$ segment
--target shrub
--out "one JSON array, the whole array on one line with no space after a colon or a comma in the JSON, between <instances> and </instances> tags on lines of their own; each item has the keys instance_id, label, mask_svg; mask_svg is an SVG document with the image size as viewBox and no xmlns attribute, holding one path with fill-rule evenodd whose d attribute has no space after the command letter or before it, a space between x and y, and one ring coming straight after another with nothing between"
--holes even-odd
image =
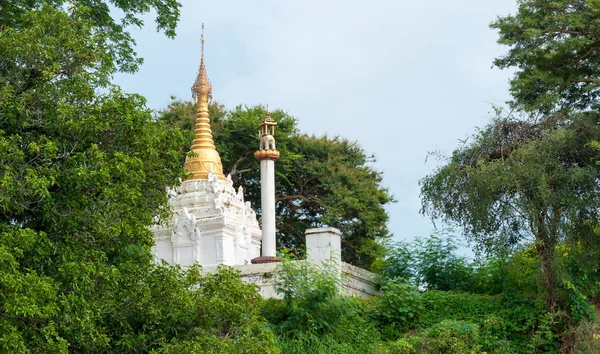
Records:
<instances>
[{"instance_id":1,"label":"shrub","mask_svg":"<svg viewBox=\"0 0 600 354\"><path fill-rule=\"evenodd\" d=\"M483 350L488 353L503 353L501 354L515 353L514 349L511 350L511 343L507 340L508 336L506 329L506 325L503 319L495 314L493 314L486 318L480 326L480 339Z\"/></svg>"},{"instance_id":2,"label":"shrub","mask_svg":"<svg viewBox=\"0 0 600 354\"><path fill-rule=\"evenodd\" d=\"M318 267L306 262L294 262L284 261L281 266L282 271L276 282L276 292L283 296L283 300L271 299L264 301L262 311L276 335L277 345L283 353L371 353L380 342L380 336L375 326L369 319L372 315L372 301L366 301L340 296L341 284L339 276L328 266Z\"/></svg>"},{"instance_id":3,"label":"shrub","mask_svg":"<svg viewBox=\"0 0 600 354\"><path fill-rule=\"evenodd\" d=\"M398 279L384 282L381 287L382 295L377 302L377 307L380 323L391 326L396 330L406 330L415 326L417 322L419 314L423 309L421 299L421 295L414 286L403 280Z\"/></svg>"},{"instance_id":4,"label":"shrub","mask_svg":"<svg viewBox=\"0 0 600 354\"><path fill-rule=\"evenodd\" d=\"M293 336L289 336L276 329L277 337L277 345L283 354L304 354L313 353L317 354L326 353L346 353L350 354L361 353L373 353L375 349L380 343L380 336L378 330L366 318L361 316L361 311L356 309L356 306L363 306L354 299L339 299L348 310L341 317L337 323L324 333L309 329L294 332Z\"/></svg>"},{"instance_id":5,"label":"shrub","mask_svg":"<svg viewBox=\"0 0 600 354\"><path fill-rule=\"evenodd\" d=\"M425 343L424 344L428 352L434 354L470 354L481 353L481 347L479 344L479 333L477 325L462 321L446 320L429 328L424 334Z\"/></svg>"},{"instance_id":6,"label":"shrub","mask_svg":"<svg viewBox=\"0 0 600 354\"><path fill-rule=\"evenodd\" d=\"M403 241L398 242L391 242L386 246L387 254L382 263L382 275L387 280L401 278L412 282L415 278L415 254L413 244Z\"/></svg>"},{"instance_id":7,"label":"shrub","mask_svg":"<svg viewBox=\"0 0 600 354\"><path fill-rule=\"evenodd\" d=\"M276 293L283 297L283 305L270 304L278 310L272 315L266 315L277 324L278 329L292 335L300 331L314 331L320 333L330 330L336 325L345 311L344 302L340 300L338 296L341 290L341 280L330 264L320 267L304 261L284 261L281 265L281 271L276 281L275 287Z\"/></svg>"},{"instance_id":8,"label":"shrub","mask_svg":"<svg viewBox=\"0 0 600 354\"><path fill-rule=\"evenodd\" d=\"M402 278L415 284L419 289L440 290L452 290L471 291L476 281L474 264L462 256L458 256L457 251L460 246L459 240L448 231L443 231L435 233L424 239L417 238L414 242L409 243L405 242L391 243L388 248L388 253L383 262L382 272L385 279Z\"/></svg>"},{"instance_id":9,"label":"shrub","mask_svg":"<svg viewBox=\"0 0 600 354\"><path fill-rule=\"evenodd\" d=\"M493 314L499 313L503 305L503 299L501 295L482 295L456 292L434 291L428 291L421 294L423 310L420 314L420 327L425 328L445 320L452 320L465 321L475 323L480 323Z\"/></svg>"},{"instance_id":10,"label":"shrub","mask_svg":"<svg viewBox=\"0 0 600 354\"><path fill-rule=\"evenodd\" d=\"M406 339L401 338L395 341L391 341L380 345L376 347L374 353L377 354L416 354L417 352L415 346Z\"/></svg>"},{"instance_id":11,"label":"shrub","mask_svg":"<svg viewBox=\"0 0 600 354\"><path fill-rule=\"evenodd\" d=\"M277 353L274 336L260 312L260 305L263 301L257 291L256 285L242 283L239 272L230 267L220 266L216 272L201 274L199 267L192 267L184 272L179 267L157 266L155 272L148 275L149 280L154 280L149 289L155 293L132 306L127 325L133 325L144 331L127 336L127 341L117 342L115 346L120 345L120 351L139 352L147 352L154 348L154 353ZM126 344L137 343L136 351ZM121 309L120 314L127 315L125 309Z\"/></svg>"}]
</instances>

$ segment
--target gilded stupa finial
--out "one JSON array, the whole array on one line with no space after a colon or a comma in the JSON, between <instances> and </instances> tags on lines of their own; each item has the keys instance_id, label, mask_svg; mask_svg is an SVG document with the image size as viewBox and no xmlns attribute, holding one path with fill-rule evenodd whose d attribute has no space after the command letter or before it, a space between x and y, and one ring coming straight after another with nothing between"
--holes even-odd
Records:
<instances>
[{"instance_id":1,"label":"gilded stupa finial","mask_svg":"<svg viewBox=\"0 0 600 354\"><path fill-rule=\"evenodd\" d=\"M208 179L208 174L211 172L222 180L226 180L223 171L220 157L215 147L210 126L209 111L208 107L209 99L212 99L212 86L207 76L204 58L204 24L202 24L201 47L201 59L199 71L196 79L192 87L192 96L197 105L197 117L194 131L195 133L195 138L192 143L190 155L187 156L184 166L187 172L193 174L187 179Z\"/></svg>"},{"instance_id":2,"label":"gilded stupa finial","mask_svg":"<svg viewBox=\"0 0 600 354\"><path fill-rule=\"evenodd\" d=\"M205 44L204 35L204 24L202 24L201 43L201 61L200 66L197 77L192 87L192 96L195 101L197 101L201 91L207 93L209 101L212 97L212 86L207 76L205 64L204 59L204 42Z\"/></svg>"}]
</instances>

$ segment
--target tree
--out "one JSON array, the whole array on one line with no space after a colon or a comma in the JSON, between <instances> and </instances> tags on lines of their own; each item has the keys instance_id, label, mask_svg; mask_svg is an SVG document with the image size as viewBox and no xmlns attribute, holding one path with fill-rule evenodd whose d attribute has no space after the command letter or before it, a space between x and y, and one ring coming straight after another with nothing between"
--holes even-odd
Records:
<instances>
[{"instance_id":1,"label":"tree","mask_svg":"<svg viewBox=\"0 0 600 354\"><path fill-rule=\"evenodd\" d=\"M597 140L598 102L600 91L598 87L600 70L599 59L600 28L596 24L600 18L600 3L596 1L571 1L567 0L549 1L524 0L519 2L517 14L499 18L490 25L499 31L499 43L510 47L508 53L494 62L499 68L518 68L511 82L512 103L515 108L528 112L531 119L538 119L542 124L553 125L572 141L577 141L580 151L570 153L569 159L562 159L562 167L585 168L587 173L586 182L580 180L571 186L572 198L577 198L594 189L590 181L594 165L589 162L595 159L591 150ZM572 250L584 250L592 255L595 251L597 230L590 230L590 225L595 225L597 217L592 211L595 207L595 202L581 198L579 203L586 212L579 212L578 221L573 223L573 216L554 223L570 222L566 238L579 240L567 246ZM580 182L586 186L581 190L577 188ZM534 120L528 125L536 125ZM581 259L589 258L582 255Z\"/></svg>"},{"instance_id":2,"label":"tree","mask_svg":"<svg viewBox=\"0 0 600 354\"><path fill-rule=\"evenodd\" d=\"M305 228L327 225L339 228L342 232L342 259L352 264L370 269L374 261L383 255L383 248L380 243L390 236L387 226L388 216L383 206L392 201L387 189L381 187L382 175L368 165L374 161L374 156L367 156L358 144L344 139L300 135L296 141L295 151L303 157L293 160L292 170L282 182L282 190L277 193L278 208L283 230L291 225L293 231L282 237L284 244L296 245L304 240L303 232Z\"/></svg>"},{"instance_id":3,"label":"tree","mask_svg":"<svg viewBox=\"0 0 600 354\"><path fill-rule=\"evenodd\" d=\"M547 301L552 309L556 304L554 293L558 285L554 282L556 246L562 241L576 241L594 234L590 227L596 224L600 210L600 187L597 182L598 166L595 162L596 151L587 143L600 135L600 130L596 124L597 115L589 113L572 113L567 117L554 115L537 122L507 118L499 118L473 136L471 142L464 142L441 167L421 181L422 211L432 217L458 223L463 229L466 237L482 248L491 251L502 250L528 240L532 241L537 251Z\"/></svg>"},{"instance_id":4,"label":"tree","mask_svg":"<svg viewBox=\"0 0 600 354\"><path fill-rule=\"evenodd\" d=\"M418 238L411 242L401 241L388 245L388 252L383 262L382 273L385 280L400 279L411 282L417 288L423 290L460 291L475 292L475 287L477 267L474 263L468 261L466 257L460 256L458 251L460 244L457 239L451 232L453 230L445 230L440 232L436 232L424 239Z\"/></svg>"},{"instance_id":5,"label":"tree","mask_svg":"<svg viewBox=\"0 0 600 354\"><path fill-rule=\"evenodd\" d=\"M571 109L584 110L590 108L598 108L598 99L600 95L600 28L598 24L600 17L600 2L593 0L576 1L572 0L520 0L517 14L499 18L490 25L499 31L500 38L498 42L511 47L506 55L495 60L494 64L501 68L518 68L511 82L511 90L516 106L535 112L540 111L545 114L557 109Z\"/></svg>"},{"instance_id":6,"label":"tree","mask_svg":"<svg viewBox=\"0 0 600 354\"><path fill-rule=\"evenodd\" d=\"M0 13L4 25L0 31L0 351L42 353L179 352L216 350L251 353L274 352L272 337L258 311L260 300L255 287L243 284L235 272L223 268L214 275L201 275L196 267L187 271L154 263L150 250L153 240L148 227L158 217L169 214L166 187L173 187L184 174L181 162L185 154L178 149L186 140L179 130L155 121L141 96L127 93L110 83L110 75L127 61L108 42L121 40L101 30L106 24L93 19L94 8L75 4L65 11L62 2L40 5L35 2L1 2L2 6L18 9ZM127 1L121 1L119 6L130 6ZM106 6L95 1L94 6Z\"/></svg>"},{"instance_id":7,"label":"tree","mask_svg":"<svg viewBox=\"0 0 600 354\"><path fill-rule=\"evenodd\" d=\"M280 247L300 249L304 246L304 232L306 228L327 225L339 228L342 232L342 256L345 261L370 269L374 261L384 253L380 242L390 236L387 226L388 215L383 207L393 200L386 189L381 186L381 173L369 166L374 160L374 156L368 156L358 144L341 138L317 137L299 133L296 119L280 110L274 110L271 115L278 123L275 136L281 156L276 164L276 190L278 243ZM266 113L263 107L238 107L226 113L222 106L214 102L211 106L211 124L217 148L221 156L225 173L231 174L234 183L243 186L246 198L260 214L260 167L253 155L259 144L257 131L259 123ZM192 129L195 118L195 107L193 103L174 100L165 110L159 113L159 119L183 129ZM190 145L182 146L185 151Z\"/></svg>"},{"instance_id":8,"label":"tree","mask_svg":"<svg viewBox=\"0 0 600 354\"><path fill-rule=\"evenodd\" d=\"M154 10L156 14L155 20L157 27L157 31L162 31L172 39L175 35L175 30L179 17L179 9L182 5L176 0L122 0L116 1L88 0L79 0L76 5L66 0L5 0L0 3L0 27L7 27L17 30L26 29L30 24L23 20L23 16L33 10L38 10L44 6L48 6L61 11L75 8L79 9L78 19L85 21L90 27L90 31L95 33L95 43L105 49L104 64L104 70L117 70L131 73L136 72L143 59L137 56L134 49L135 41L127 30L132 26L139 28L145 24L140 16ZM122 17L120 21L116 21L111 15L111 6L122 11ZM81 11L84 7L86 11Z\"/></svg>"}]
</instances>

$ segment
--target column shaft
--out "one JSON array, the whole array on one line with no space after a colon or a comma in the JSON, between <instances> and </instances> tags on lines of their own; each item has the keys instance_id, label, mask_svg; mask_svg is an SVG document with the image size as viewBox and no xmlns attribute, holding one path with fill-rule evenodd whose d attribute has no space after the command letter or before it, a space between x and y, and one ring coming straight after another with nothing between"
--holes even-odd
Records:
<instances>
[{"instance_id":1,"label":"column shaft","mask_svg":"<svg viewBox=\"0 0 600 354\"><path fill-rule=\"evenodd\" d=\"M260 161L261 169L261 200L262 222L262 257L276 257L276 235L275 212L275 170L274 161L270 159L264 159Z\"/></svg>"}]
</instances>

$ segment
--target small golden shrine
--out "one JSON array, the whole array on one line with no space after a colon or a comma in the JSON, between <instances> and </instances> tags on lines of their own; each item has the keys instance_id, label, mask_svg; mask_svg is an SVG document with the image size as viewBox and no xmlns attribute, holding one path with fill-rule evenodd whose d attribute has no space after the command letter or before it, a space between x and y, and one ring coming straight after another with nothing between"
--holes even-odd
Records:
<instances>
[{"instance_id":1,"label":"small golden shrine","mask_svg":"<svg viewBox=\"0 0 600 354\"><path fill-rule=\"evenodd\" d=\"M259 149L254 154L256 159L260 160L267 159L275 161L279 158L280 152L276 150L274 134L274 130L277 123L272 119L267 108L265 117L258 127L260 127L259 134Z\"/></svg>"},{"instance_id":2,"label":"small golden shrine","mask_svg":"<svg viewBox=\"0 0 600 354\"><path fill-rule=\"evenodd\" d=\"M215 147L210 126L209 112L208 107L209 100L212 99L212 86L207 77L204 59L204 25L202 25L202 34L201 38L202 52L199 72L195 81L192 87L192 96L197 104L197 118L194 131L195 135L191 148L191 152L186 158L184 166L187 172L193 174L186 179L188 180L201 179L208 179L208 175L210 171L220 180L227 180L223 173L223 169L220 157Z\"/></svg>"}]
</instances>

